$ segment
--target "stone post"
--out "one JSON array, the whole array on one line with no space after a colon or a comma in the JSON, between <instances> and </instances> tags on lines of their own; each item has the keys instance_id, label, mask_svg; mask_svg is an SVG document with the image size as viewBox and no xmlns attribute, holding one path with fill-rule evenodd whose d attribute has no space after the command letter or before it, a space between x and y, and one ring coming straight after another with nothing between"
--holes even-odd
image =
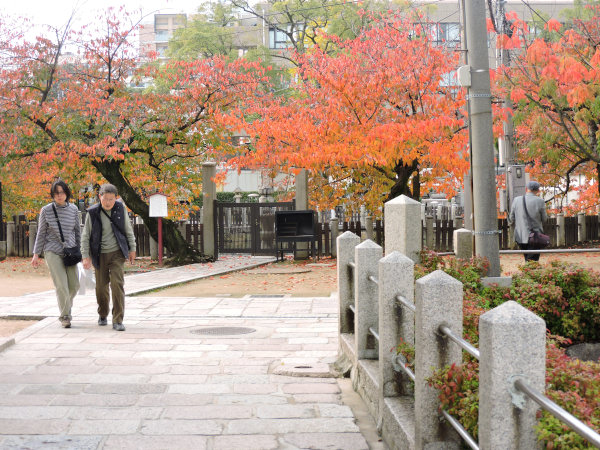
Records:
<instances>
[{"instance_id":1,"label":"stone post","mask_svg":"<svg viewBox=\"0 0 600 450\"><path fill-rule=\"evenodd\" d=\"M308 191L308 172L303 168L295 178L295 185L296 189L295 198L295 210L309 210ZM299 260L308 258L310 254L308 248L309 248L309 244L305 242L298 242L296 245L296 251L294 257Z\"/></svg>"},{"instance_id":2,"label":"stone post","mask_svg":"<svg viewBox=\"0 0 600 450\"><path fill-rule=\"evenodd\" d=\"M349 310L350 305L354 305L354 270L350 267L349 262L354 261L355 248L360 242L360 238L349 230L338 237L336 242L337 252L337 269L339 312L339 333L354 333L353 313Z\"/></svg>"},{"instance_id":3,"label":"stone post","mask_svg":"<svg viewBox=\"0 0 600 450\"><path fill-rule=\"evenodd\" d=\"M526 397L520 410L514 407L511 395L515 378L522 378L533 388L543 393L545 389L545 355L546 349L545 338L546 326L543 320L514 301L508 301L480 316L479 329L480 366L479 371L480 380L479 389L479 446L483 449L530 449L539 448L535 432L537 404Z\"/></svg>"},{"instance_id":4,"label":"stone post","mask_svg":"<svg viewBox=\"0 0 600 450\"><path fill-rule=\"evenodd\" d=\"M586 219L585 212L579 212L577 216L578 222L578 242L583 242L585 241L587 237L586 230Z\"/></svg>"},{"instance_id":5,"label":"stone post","mask_svg":"<svg viewBox=\"0 0 600 450\"><path fill-rule=\"evenodd\" d=\"M421 203L414 200L404 195L401 195L385 203L384 208L385 223L384 225L385 247L385 253L388 254L394 251L398 251L410 258L416 263L420 262L420 255L422 243Z\"/></svg>"},{"instance_id":6,"label":"stone post","mask_svg":"<svg viewBox=\"0 0 600 450\"><path fill-rule=\"evenodd\" d=\"M241 203L242 195L238 193L237 193L234 195L234 199L235 203Z\"/></svg>"},{"instance_id":7,"label":"stone post","mask_svg":"<svg viewBox=\"0 0 600 450\"><path fill-rule=\"evenodd\" d=\"M473 246L472 231L464 228L460 228L453 231L453 249L456 258L463 259L470 259L473 255Z\"/></svg>"},{"instance_id":8,"label":"stone post","mask_svg":"<svg viewBox=\"0 0 600 450\"><path fill-rule=\"evenodd\" d=\"M37 222L33 221L30 221L29 224L29 255L32 256L33 254L34 247L37 233Z\"/></svg>"},{"instance_id":9,"label":"stone post","mask_svg":"<svg viewBox=\"0 0 600 450\"><path fill-rule=\"evenodd\" d=\"M439 403L437 390L429 386L426 379L430 377L434 370L453 363L460 364L462 360L462 350L458 345L440 337L439 330L440 325L447 325L458 337L463 335L463 284L441 270L437 270L416 281L415 302L416 310L415 333L415 449L434 448L459 448L457 443L460 438L450 427L439 419Z\"/></svg>"},{"instance_id":10,"label":"stone post","mask_svg":"<svg viewBox=\"0 0 600 450\"><path fill-rule=\"evenodd\" d=\"M216 174L216 162L206 162L202 164L203 195L203 205L202 209L203 229L204 252L206 256L214 257L217 255L215 238L214 207L214 201L216 198L216 185L213 179Z\"/></svg>"},{"instance_id":11,"label":"stone post","mask_svg":"<svg viewBox=\"0 0 600 450\"><path fill-rule=\"evenodd\" d=\"M378 352L374 349L369 349L368 341L369 337L369 327L373 327L378 330L378 285L373 281L368 279L371 276L376 277L378 272L378 262L382 257L383 251L382 247L370 240L366 240L355 247L355 282L354 287L355 297L355 315L354 319L355 341L355 346L357 355L357 359L375 359Z\"/></svg>"},{"instance_id":12,"label":"stone post","mask_svg":"<svg viewBox=\"0 0 600 450\"><path fill-rule=\"evenodd\" d=\"M463 219L460 217L455 216L453 219L453 226L455 230L463 227Z\"/></svg>"},{"instance_id":13,"label":"stone post","mask_svg":"<svg viewBox=\"0 0 600 450\"><path fill-rule=\"evenodd\" d=\"M372 240L374 239L373 228L373 218L370 216L366 216L365 219L366 239Z\"/></svg>"},{"instance_id":14,"label":"stone post","mask_svg":"<svg viewBox=\"0 0 600 450\"><path fill-rule=\"evenodd\" d=\"M434 249L435 242L434 237L434 217L432 216L426 216L425 219L426 239L425 237L426 243L426 247L431 250Z\"/></svg>"},{"instance_id":15,"label":"stone post","mask_svg":"<svg viewBox=\"0 0 600 450\"><path fill-rule=\"evenodd\" d=\"M564 246L566 242L565 227L565 218L564 213L557 213L556 216L557 229L556 230L557 236L556 234L557 244L559 246Z\"/></svg>"},{"instance_id":16,"label":"stone post","mask_svg":"<svg viewBox=\"0 0 600 450\"><path fill-rule=\"evenodd\" d=\"M330 220L331 245L331 249L332 257L336 258L337 254L337 242L338 234L339 220L338 218L334 218Z\"/></svg>"},{"instance_id":17,"label":"stone post","mask_svg":"<svg viewBox=\"0 0 600 450\"><path fill-rule=\"evenodd\" d=\"M13 221L7 221L7 225L6 244L7 248L6 253L7 256L15 256L14 238L15 230L15 222Z\"/></svg>"},{"instance_id":18,"label":"stone post","mask_svg":"<svg viewBox=\"0 0 600 450\"><path fill-rule=\"evenodd\" d=\"M398 306L396 298L399 294L411 303L414 303L414 262L409 258L396 251L379 260L379 326L378 330L380 338L379 347L379 376L380 406L383 398L412 393L410 380L402 374L395 371L392 362L396 355L396 347L403 341L410 345L414 345L414 312L404 306Z\"/></svg>"},{"instance_id":19,"label":"stone post","mask_svg":"<svg viewBox=\"0 0 600 450\"><path fill-rule=\"evenodd\" d=\"M158 260L158 244L156 240L151 236L150 237L149 244L150 250L150 254L151 260Z\"/></svg>"}]
</instances>

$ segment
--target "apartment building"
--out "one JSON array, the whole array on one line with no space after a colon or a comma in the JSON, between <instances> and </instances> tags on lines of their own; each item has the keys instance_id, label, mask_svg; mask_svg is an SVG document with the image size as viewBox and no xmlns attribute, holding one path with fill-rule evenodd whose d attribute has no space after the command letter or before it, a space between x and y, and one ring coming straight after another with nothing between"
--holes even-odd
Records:
<instances>
[{"instance_id":1,"label":"apartment building","mask_svg":"<svg viewBox=\"0 0 600 450\"><path fill-rule=\"evenodd\" d=\"M153 22L148 24L141 24L139 32L139 53L142 60L152 54L156 54L159 59L165 59L169 41L173 36L175 30L186 26L187 20L187 14L155 14Z\"/></svg>"}]
</instances>

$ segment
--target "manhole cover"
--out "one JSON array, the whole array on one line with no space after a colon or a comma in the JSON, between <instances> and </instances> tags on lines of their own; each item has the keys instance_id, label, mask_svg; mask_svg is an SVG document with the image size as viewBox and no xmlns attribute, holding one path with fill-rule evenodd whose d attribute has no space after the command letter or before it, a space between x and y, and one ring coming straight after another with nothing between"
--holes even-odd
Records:
<instances>
[{"instance_id":1,"label":"manhole cover","mask_svg":"<svg viewBox=\"0 0 600 450\"><path fill-rule=\"evenodd\" d=\"M284 294L253 294L249 296L252 298L283 298L284 296Z\"/></svg>"},{"instance_id":2,"label":"manhole cover","mask_svg":"<svg viewBox=\"0 0 600 450\"><path fill-rule=\"evenodd\" d=\"M195 334L204 335L232 335L247 334L255 332L256 330L252 328L242 327L211 327L209 328L203 328L192 330L191 329L191 333Z\"/></svg>"}]
</instances>

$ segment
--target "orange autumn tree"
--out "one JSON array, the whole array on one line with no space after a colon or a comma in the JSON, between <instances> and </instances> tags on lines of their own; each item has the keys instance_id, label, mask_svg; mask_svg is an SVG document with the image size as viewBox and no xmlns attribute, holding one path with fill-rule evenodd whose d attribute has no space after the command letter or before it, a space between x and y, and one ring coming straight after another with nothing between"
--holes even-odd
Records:
<instances>
[{"instance_id":1,"label":"orange autumn tree","mask_svg":"<svg viewBox=\"0 0 600 450\"><path fill-rule=\"evenodd\" d=\"M434 47L425 37L414 33L410 22L402 18L395 17L385 20L378 20L373 27L363 30L357 38L348 41L332 35L322 35L320 40L323 44L295 57L298 62L296 82L291 85L287 95L267 94L247 102L242 110L244 121L240 126L247 132L251 140L248 152L234 161L241 166L265 166L286 170L309 169L311 176L311 199L323 209L344 203L353 210L364 204L376 215L385 200L404 194L419 198L419 184L450 193L458 186L468 163L464 152L466 136L464 119L461 115L462 93L444 83L457 64L457 54L441 47ZM329 51L332 45L337 49L333 54Z\"/></svg>"},{"instance_id":2,"label":"orange autumn tree","mask_svg":"<svg viewBox=\"0 0 600 450\"><path fill-rule=\"evenodd\" d=\"M262 70L258 65L239 61L229 62L222 58L139 67L129 41L137 24L129 22L127 13L110 11L97 21L98 30L63 30L52 40L40 37L33 42L18 40L3 40L0 52L7 64L3 64L0 75L0 172L8 208L36 212L41 204L48 201L49 183L58 176L66 180L76 193L84 188L106 181L116 185L128 208L141 217L156 240L157 220L149 216L147 195L160 190L170 199L170 219L177 219L186 211L180 203L190 200L201 192L201 164L216 153L227 150L229 134L221 120L231 105L255 90L262 79ZM165 220L164 225L164 243L176 260L203 260L202 256L182 238L173 220ZM131 88L141 80L152 81L146 89Z\"/></svg>"},{"instance_id":3,"label":"orange autumn tree","mask_svg":"<svg viewBox=\"0 0 600 450\"><path fill-rule=\"evenodd\" d=\"M600 35L600 6L590 5L578 11L572 20L565 26L552 19L544 23L544 32L533 37L526 25L515 16L510 18L512 22L512 36L501 39L505 46L515 50L511 67L502 69L500 83L503 89L509 91L513 103L518 160L525 162L533 176L547 187L554 187L562 208L573 212L595 207L600 202L600 149L598 141L600 134ZM568 191L578 190L578 200L569 205L564 204ZM573 179L582 174L587 181L584 185L574 186Z\"/></svg>"}]
</instances>

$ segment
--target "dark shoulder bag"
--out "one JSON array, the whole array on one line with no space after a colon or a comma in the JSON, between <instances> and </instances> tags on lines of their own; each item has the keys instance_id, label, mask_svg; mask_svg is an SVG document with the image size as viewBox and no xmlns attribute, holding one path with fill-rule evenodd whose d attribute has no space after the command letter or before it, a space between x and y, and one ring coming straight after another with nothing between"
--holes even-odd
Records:
<instances>
[{"instance_id":1,"label":"dark shoulder bag","mask_svg":"<svg viewBox=\"0 0 600 450\"><path fill-rule=\"evenodd\" d=\"M541 249L547 247L550 243L550 237L547 235L533 230L533 226L532 221L527 209L525 198L523 195L523 204L525 213L528 221L529 233L528 244L531 249Z\"/></svg>"},{"instance_id":2,"label":"dark shoulder bag","mask_svg":"<svg viewBox=\"0 0 600 450\"><path fill-rule=\"evenodd\" d=\"M52 203L52 206L57 222L59 229L60 235L63 245L64 252L63 255L63 262L66 267L73 266L77 264L82 261L82 255L79 247L65 247L65 242L63 233L62 229L55 206Z\"/></svg>"}]
</instances>

